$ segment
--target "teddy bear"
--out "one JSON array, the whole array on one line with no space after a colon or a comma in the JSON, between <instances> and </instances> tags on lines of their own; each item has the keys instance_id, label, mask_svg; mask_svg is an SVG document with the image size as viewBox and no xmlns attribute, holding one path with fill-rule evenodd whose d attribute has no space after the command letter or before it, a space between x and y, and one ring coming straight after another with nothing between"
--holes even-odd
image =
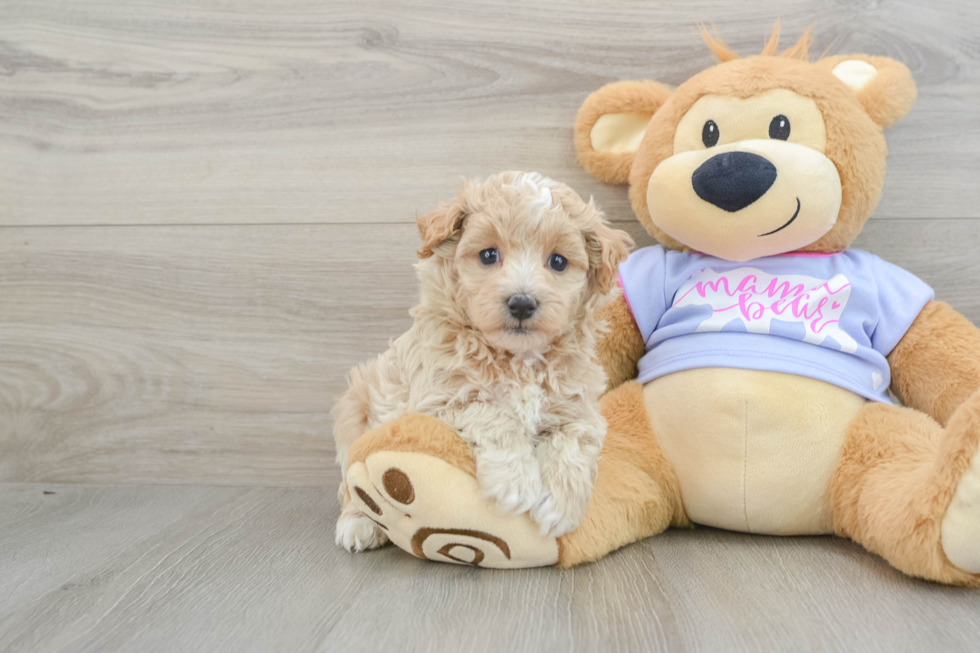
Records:
<instances>
[{"instance_id":1,"label":"teddy bear","mask_svg":"<svg viewBox=\"0 0 980 653\"><path fill-rule=\"evenodd\" d=\"M420 558L495 568L580 565L672 526L704 525L736 531L778 535L831 534L852 539L906 574L948 584L980 587L980 331L914 275L867 252L848 248L880 200L887 152L883 131L909 112L917 92L909 70L894 59L857 54L809 60L810 33L780 53L778 24L760 56L741 57L702 28L703 37L720 62L673 88L649 80L607 84L584 100L576 119L573 136L581 165L604 183L627 184L634 214L658 244L635 251L619 269L620 294L602 311L609 331L598 344L598 357L610 380L601 405L608 427L591 502L579 528L558 538L544 536L527 514L504 514L480 492L473 456L456 434L437 419L413 413L365 434L350 448L346 478L353 501L385 530L393 544Z\"/></svg>"}]
</instances>

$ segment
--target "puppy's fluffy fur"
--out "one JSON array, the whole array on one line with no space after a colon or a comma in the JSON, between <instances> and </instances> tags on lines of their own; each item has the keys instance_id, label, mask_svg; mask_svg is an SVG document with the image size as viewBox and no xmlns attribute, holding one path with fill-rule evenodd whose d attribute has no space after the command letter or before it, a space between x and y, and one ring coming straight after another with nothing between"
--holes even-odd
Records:
<instances>
[{"instance_id":1,"label":"puppy's fluffy fur","mask_svg":"<svg viewBox=\"0 0 980 653\"><path fill-rule=\"evenodd\" d=\"M567 186L533 173L505 172L480 183L465 183L454 201L417 220L423 243L416 268L421 284L421 303L411 311L415 324L376 359L351 371L350 389L338 400L334 410L338 462L346 472L348 447L366 431L413 411L433 415L454 428L473 449L481 488L505 511L530 512L544 532L557 536L574 529L582 520L591 493L606 427L597 402L606 384L605 374L595 360L596 338L600 328L595 309L611 295L617 270L632 244L628 234L608 227L592 202L585 202ZM355 509L342 482L339 501L345 506L337 525L337 542L351 551L379 547L388 540L379 526ZM511 309L516 296L528 297L536 307L530 317Z\"/></svg>"}]
</instances>

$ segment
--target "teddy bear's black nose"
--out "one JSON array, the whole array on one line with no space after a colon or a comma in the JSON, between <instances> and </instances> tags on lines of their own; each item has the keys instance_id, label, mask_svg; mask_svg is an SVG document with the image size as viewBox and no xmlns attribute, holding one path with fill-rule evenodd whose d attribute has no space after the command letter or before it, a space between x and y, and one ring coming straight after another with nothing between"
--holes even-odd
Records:
<instances>
[{"instance_id":1,"label":"teddy bear's black nose","mask_svg":"<svg viewBox=\"0 0 980 653\"><path fill-rule=\"evenodd\" d=\"M709 159L696 169L692 176L692 185L697 195L702 199L728 212L736 212L751 204L763 196L773 184L777 176L777 171L774 165L763 157L752 153L735 151L718 154Z\"/></svg>"}]
</instances>

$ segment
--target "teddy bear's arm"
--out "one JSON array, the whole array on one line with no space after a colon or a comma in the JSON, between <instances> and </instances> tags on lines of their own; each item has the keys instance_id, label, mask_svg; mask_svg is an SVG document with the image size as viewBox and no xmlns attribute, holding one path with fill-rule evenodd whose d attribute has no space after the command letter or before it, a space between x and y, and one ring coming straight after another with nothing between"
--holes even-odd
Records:
<instances>
[{"instance_id":1,"label":"teddy bear's arm","mask_svg":"<svg viewBox=\"0 0 980 653\"><path fill-rule=\"evenodd\" d=\"M980 386L980 329L944 302L933 301L925 306L902 339L889 355L888 360L892 373L892 390L905 405L926 412L944 426L955 410Z\"/></svg>"},{"instance_id":2,"label":"teddy bear's arm","mask_svg":"<svg viewBox=\"0 0 980 653\"><path fill-rule=\"evenodd\" d=\"M629 305L621 292L616 298L600 310L599 317L609 325L609 332L600 338L597 344L597 357L600 364L604 369L609 379L608 389L612 390L623 383L637 377L637 363L645 352L644 340L630 310Z\"/></svg>"}]
</instances>

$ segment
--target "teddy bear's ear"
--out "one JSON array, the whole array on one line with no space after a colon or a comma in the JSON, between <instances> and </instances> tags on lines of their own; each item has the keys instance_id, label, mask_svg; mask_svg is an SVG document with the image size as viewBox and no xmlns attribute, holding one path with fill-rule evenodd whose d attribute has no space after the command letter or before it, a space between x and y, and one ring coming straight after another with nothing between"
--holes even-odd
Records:
<instances>
[{"instance_id":1,"label":"teddy bear's ear","mask_svg":"<svg viewBox=\"0 0 980 653\"><path fill-rule=\"evenodd\" d=\"M838 55L817 61L817 65L823 66L855 93L857 98L874 122L884 129L903 117L910 109L917 95L916 87L909 70L904 64L889 58L860 55Z\"/></svg>"},{"instance_id":2,"label":"teddy bear's ear","mask_svg":"<svg viewBox=\"0 0 980 653\"><path fill-rule=\"evenodd\" d=\"M624 81L608 84L589 96L579 110L575 125L575 144L580 162L589 173L603 181L613 183L627 183L634 155L642 140L651 117L668 98L671 92L666 86L650 81Z\"/></svg>"}]
</instances>

